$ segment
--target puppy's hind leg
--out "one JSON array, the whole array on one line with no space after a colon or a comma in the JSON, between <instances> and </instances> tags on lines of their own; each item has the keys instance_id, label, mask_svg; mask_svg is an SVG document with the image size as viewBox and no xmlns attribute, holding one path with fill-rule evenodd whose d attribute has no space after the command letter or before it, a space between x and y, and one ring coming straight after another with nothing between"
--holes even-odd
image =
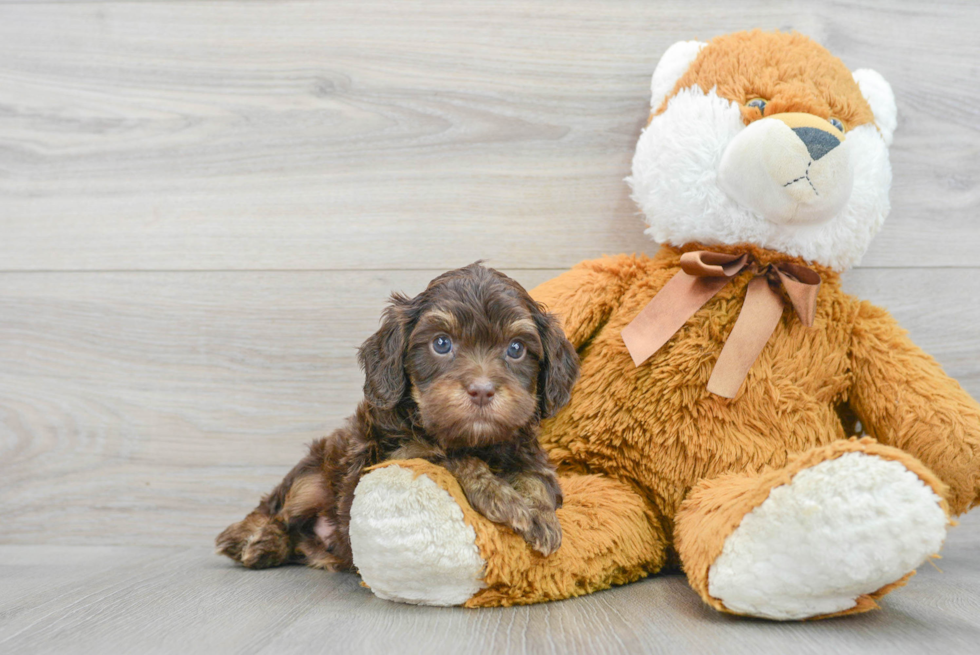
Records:
<instances>
[{"instance_id":1,"label":"puppy's hind leg","mask_svg":"<svg viewBox=\"0 0 980 655\"><path fill-rule=\"evenodd\" d=\"M295 548L296 552L309 567L335 572L348 571L353 569L353 562L347 561L338 552L343 549L338 548L342 537L336 523L327 516L319 516L314 524L313 533L302 535Z\"/></svg>"},{"instance_id":2,"label":"puppy's hind leg","mask_svg":"<svg viewBox=\"0 0 980 655\"><path fill-rule=\"evenodd\" d=\"M246 567L256 569L268 568L286 563L290 558L290 541L288 532L282 522L255 509L243 520L230 526L216 538L216 552L226 555Z\"/></svg>"},{"instance_id":3,"label":"puppy's hind leg","mask_svg":"<svg viewBox=\"0 0 980 655\"><path fill-rule=\"evenodd\" d=\"M323 464L333 448L329 438L316 441L311 445L309 454L300 461L271 493L264 497L257 507L244 519L226 528L216 539L216 552L227 556L248 568L258 569L281 565L305 557L296 547L308 534L312 534L320 510L329 505L331 494L323 474Z\"/></svg>"}]
</instances>

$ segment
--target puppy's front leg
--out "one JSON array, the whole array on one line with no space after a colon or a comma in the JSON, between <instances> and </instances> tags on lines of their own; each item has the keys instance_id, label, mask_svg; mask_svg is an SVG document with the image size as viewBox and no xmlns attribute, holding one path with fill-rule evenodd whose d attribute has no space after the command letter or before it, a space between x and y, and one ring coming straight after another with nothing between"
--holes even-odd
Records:
<instances>
[{"instance_id":1,"label":"puppy's front leg","mask_svg":"<svg viewBox=\"0 0 980 655\"><path fill-rule=\"evenodd\" d=\"M546 556L560 548L562 537L561 527L555 511L562 506L563 497L555 471L546 454L535 438L523 443L517 454L516 471L506 478L524 500L531 513L532 524L529 530L528 542L537 550Z\"/></svg>"},{"instance_id":2,"label":"puppy's front leg","mask_svg":"<svg viewBox=\"0 0 980 655\"><path fill-rule=\"evenodd\" d=\"M445 464L446 458L446 454L443 449L435 445L412 440L406 443L393 452L388 458L392 460L407 459L423 459L432 463L441 465Z\"/></svg>"},{"instance_id":3,"label":"puppy's front leg","mask_svg":"<svg viewBox=\"0 0 980 655\"><path fill-rule=\"evenodd\" d=\"M534 523L532 514L524 499L515 488L493 473L484 461L475 457L466 456L457 458L450 458L446 463L446 467L454 476L461 486L471 506L491 521L508 526L527 541L536 550L546 555L552 551L544 552L533 531Z\"/></svg>"},{"instance_id":4,"label":"puppy's front leg","mask_svg":"<svg viewBox=\"0 0 980 655\"><path fill-rule=\"evenodd\" d=\"M531 525L525 537L534 549L546 556L556 551L560 547L562 539L561 527L555 511L561 504L561 495L556 478L553 472L549 471L545 474L534 472L522 472L513 476L512 484L517 493L522 497L530 511Z\"/></svg>"}]
</instances>

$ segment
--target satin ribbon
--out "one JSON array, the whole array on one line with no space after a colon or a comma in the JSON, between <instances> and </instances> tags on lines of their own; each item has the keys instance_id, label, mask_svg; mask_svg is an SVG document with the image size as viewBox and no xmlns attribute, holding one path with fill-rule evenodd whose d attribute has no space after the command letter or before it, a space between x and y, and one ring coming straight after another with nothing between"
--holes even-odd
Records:
<instances>
[{"instance_id":1,"label":"satin ribbon","mask_svg":"<svg viewBox=\"0 0 980 655\"><path fill-rule=\"evenodd\" d=\"M660 349L694 314L738 274L747 268L756 274L748 285L743 307L715 365L707 386L708 391L727 398L733 398L779 322L784 305L778 286L785 290L802 324L808 327L812 326L816 309L816 300L821 280L818 273L803 266L787 262L775 263L762 267L752 261L748 254L737 255L700 251L683 253L680 260L681 269L621 333L635 365L639 366Z\"/></svg>"}]
</instances>

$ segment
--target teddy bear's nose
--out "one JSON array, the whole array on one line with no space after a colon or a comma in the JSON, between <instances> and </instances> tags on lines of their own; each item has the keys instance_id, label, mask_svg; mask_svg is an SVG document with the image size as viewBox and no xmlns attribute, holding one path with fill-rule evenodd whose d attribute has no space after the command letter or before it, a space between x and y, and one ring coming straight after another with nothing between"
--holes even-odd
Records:
<instances>
[{"instance_id":1,"label":"teddy bear's nose","mask_svg":"<svg viewBox=\"0 0 980 655\"><path fill-rule=\"evenodd\" d=\"M840 144L841 142L836 136L824 130L814 127L796 127L791 129L800 139L805 145L810 156L814 161L818 160Z\"/></svg>"},{"instance_id":2,"label":"teddy bear's nose","mask_svg":"<svg viewBox=\"0 0 980 655\"><path fill-rule=\"evenodd\" d=\"M727 144L718 169L718 186L733 200L771 222L778 224L823 222L836 215L848 201L852 190L854 174L850 154L845 142L847 138L845 132L829 120L807 113L776 113L750 123Z\"/></svg>"}]
</instances>

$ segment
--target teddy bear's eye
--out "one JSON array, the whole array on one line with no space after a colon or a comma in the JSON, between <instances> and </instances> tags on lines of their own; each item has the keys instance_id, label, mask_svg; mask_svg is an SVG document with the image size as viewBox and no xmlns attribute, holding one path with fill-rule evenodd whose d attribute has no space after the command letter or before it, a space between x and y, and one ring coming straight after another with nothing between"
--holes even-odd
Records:
<instances>
[{"instance_id":1,"label":"teddy bear's eye","mask_svg":"<svg viewBox=\"0 0 980 655\"><path fill-rule=\"evenodd\" d=\"M841 121L836 118L832 117L828 119L829 123L842 132L844 132L844 127Z\"/></svg>"},{"instance_id":2,"label":"teddy bear's eye","mask_svg":"<svg viewBox=\"0 0 980 655\"><path fill-rule=\"evenodd\" d=\"M754 107L759 109L760 113L764 113L767 102L765 99L760 98L756 98L747 102L746 106L750 107Z\"/></svg>"}]
</instances>

